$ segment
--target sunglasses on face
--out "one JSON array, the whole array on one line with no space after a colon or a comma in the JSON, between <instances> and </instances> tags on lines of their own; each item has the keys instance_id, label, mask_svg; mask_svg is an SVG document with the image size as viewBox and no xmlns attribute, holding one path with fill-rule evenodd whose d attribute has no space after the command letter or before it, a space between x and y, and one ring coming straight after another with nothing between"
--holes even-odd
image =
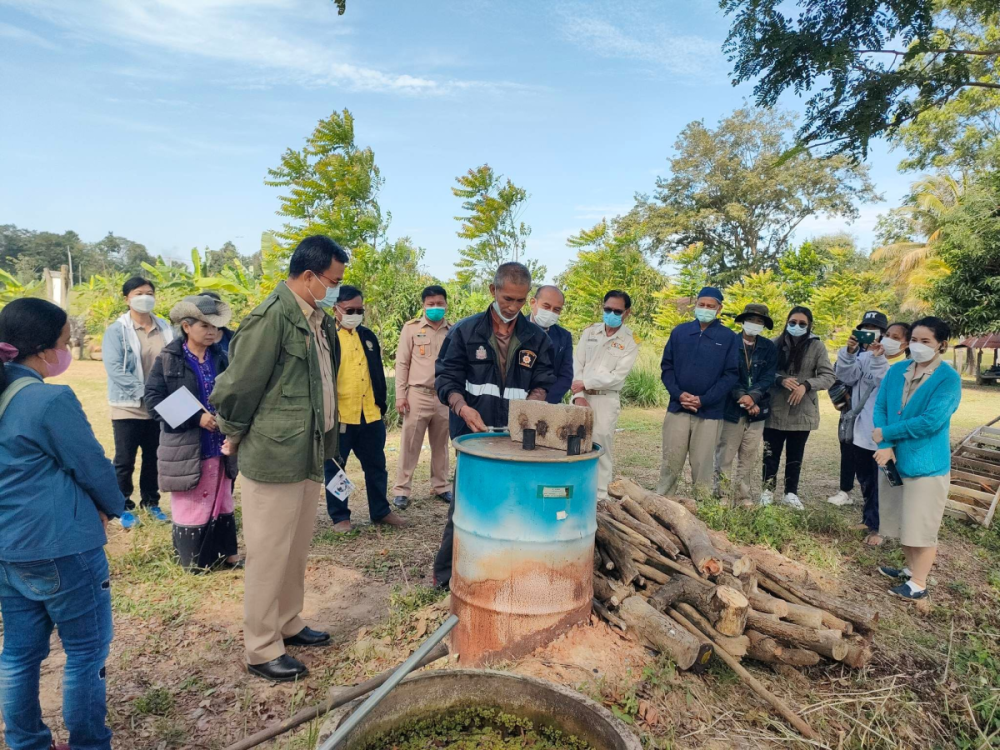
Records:
<instances>
[{"instance_id":1,"label":"sunglasses on face","mask_svg":"<svg viewBox=\"0 0 1000 750\"><path fill-rule=\"evenodd\" d=\"M603 312L611 314L617 314L622 315L626 311L623 309L616 309L612 307L605 306L603 309Z\"/></svg>"},{"instance_id":2,"label":"sunglasses on face","mask_svg":"<svg viewBox=\"0 0 1000 750\"><path fill-rule=\"evenodd\" d=\"M355 308L342 308L342 313L346 315L357 315L364 314L366 308L362 307Z\"/></svg>"}]
</instances>

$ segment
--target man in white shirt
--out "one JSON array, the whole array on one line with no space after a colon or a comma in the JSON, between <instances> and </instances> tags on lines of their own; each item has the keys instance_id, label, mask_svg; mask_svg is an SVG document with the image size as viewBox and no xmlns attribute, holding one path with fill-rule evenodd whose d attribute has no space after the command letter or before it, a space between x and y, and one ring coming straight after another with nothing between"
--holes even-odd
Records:
<instances>
[{"instance_id":1,"label":"man in white shirt","mask_svg":"<svg viewBox=\"0 0 1000 750\"><path fill-rule=\"evenodd\" d=\"M631 298L625 291L611 290L604 296L603 321L587 328L582 333L573 358L574 378L571 388L573 404L592 407L594 415L593 440L605 449L599 460L598 481L598 499L606 499L608 485L613 475L613 459L612 455L615 432L620 411L620 390L638 355L638 347L631 329L623 324L631 312Z\"/></svg>"}]
</instances>

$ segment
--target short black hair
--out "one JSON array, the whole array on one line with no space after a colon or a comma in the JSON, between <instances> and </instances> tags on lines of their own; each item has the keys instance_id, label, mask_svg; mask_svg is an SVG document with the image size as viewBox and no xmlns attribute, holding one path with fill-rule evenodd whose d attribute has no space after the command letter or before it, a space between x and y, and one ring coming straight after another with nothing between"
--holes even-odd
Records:
<instances>
[{"instance_id":1,"label":"short black hair","mask_svg":"<svg viewBox=\"0 0 1000 750\"><path fill-rule=\"evenodd\" d=\"M422 290L421 297L421 302L425 301L428 297L435 296L443 296L447 302L447 292L445 288L439 285L429 285Z\"/></svg>"},{"instance_id":2,"label":"short black hair","mask_svg":"<svg viewBox=\"0 0 1000 750\"><path fill-rule=\"evenodd\" d=\"M630 295L628 293L621 290L611 290L604 295L603 302L607 302L609 299L616 298L623 300L626 310L631 310L632 302Z\"/></svg>"},{"instance_id":3,"label":"short black hair","mask_svg":"<svg viewBox=\"0 0 1000 750\"><path fill-rule=\"evenodd\" d=\"M155 286L152 281L140 276L136 275L124 282L122 289L122 295L126 297L134 290L147 285L155 291Z\"/></svg>"},{"instance_id":4,"label":"short black hair","mask_svg":"<svg viewBox=\"0 0 1000 750\"><path fill-rule=\"evenodd\" d=\"M912 331L919 327L926 327L930 329L938 342L947 343L951 336L951 331L950 327L943 319L933 316L927 316L911 323L911 337Z\"/></svg>"},{"instance_id":5,"label":"short black hair","mask_svg":"<svg viewBox=\"0 0 1000 750\"><path fill-rule=\"evenodd\" d=\"M358 287L350 285L341 285L338 298L338 303L357 298L364 299L362 292Z\"/></svg>"},{"instance_id":6,"label":"short black hair","mask_svg":"<svg viewBox=\"0 0 1000 750\"><path fill-rule=\"evenodd\" d=\"M294 279L309 270L318 275L327 270L335 260L346 265L349 261L349 257L346 251L333 239L324 235L312 235L300 241L293 252L290 262L289 275Z\"/></svg>"},{"instance_id":7,"label":"short black hair","mask_svg":"<svg viewBox=\"0 0 1000 750\"><path fill-rule=\"evenodd\" d=\"M68 319L67 313L63 309L49 301L38 298L20 298L12 301L0 311L0 341L18 349L12 362L19 363L32 356L55 347ZM4 390L8 383L4 367L0 363L0 393Z\"/></svg>"}]
</instances>

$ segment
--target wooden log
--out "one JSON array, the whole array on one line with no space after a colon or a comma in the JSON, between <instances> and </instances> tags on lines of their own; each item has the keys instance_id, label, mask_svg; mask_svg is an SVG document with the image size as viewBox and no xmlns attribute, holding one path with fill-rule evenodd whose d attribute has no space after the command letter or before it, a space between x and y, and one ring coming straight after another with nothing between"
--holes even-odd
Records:
<instances>
[{"instance_id":1,"label":"wooden log","mask_svg":"<svg viewBox=\"0 0 1000 750\"><path fill-rule=\"evenodd\" d=\"M807 605L787 604L788 613L782 618L788 621L811 629L820 630L824 629L823 622L822 611Z\"/></svg>"},{"instance_id":2,"label":"wooden log","mask_svg":"<svg viewBox=\"0 0 1000 750\"><path fill-rule=\"evenodd\" d=\"M737 558L730 563L732 568L730 572L743 583L743 590L744 594L749 594L757 591L758 587L758 580L756 563L753 559L747 556L742 556Z\"/></svg>"},{"instance_id":3,"label":"wooden log","mask_svg":"<svg viewBox=\"0 0 1000 750\"><path fill-rule=\"evenodd\" d=\"M746 635L751 644L747 654L749 658L766 663L775 664L783 664L791 666L813 666L819 663L821 656L812 650L781 646L776 640L757 631L747 629Z\"/></svg>"},{"instance_id":4,"label":"wooden log","mask_svg":"<svg viewBox=\"0 0 1000 750\"><path fill-rule=\"evenodd\" d=\"M598 524L596 538L602 549L613 562L620 579L626 585L632 584L640 575L627 547L618 536L610 532L605 526Z\"/></svg>"},{"instance_id":5,"label":"wooden log","mask_svg":"<svg viewBox=\"0 0 1000 750\"><path fill-rule=\"evenodd\" d=\"M595 542L593 553L593 567L594 571L601 571L603 568L603 560Z\"/></svg>"},{"instance_id":6,"label":"wooden log","mask_svg":"<svg viewBox=\"0 0 1000 750\"><path fill-rule=\"evenodd\" d=\"M666 499L679 504L690 512L696 514L698 510L696 502L691 498L676 496L670 498L666 498L642 487L631 480L623 477L619 477L614 481L610 483L608 490L608 494L612 497L621 499L626 496L630 496L637 502L653 515L645 503L647 498L662 499ZM625 491L622 482L628 483L634 486L640 493L639 497Z\"/></svg>"},{"instance_id":7,"label":"wooden log","mask_svg":"<svg viewBox=\"0 0 1000 750\"><path fill-rule=\"evenodd\" d=\"M607 622L620 630L624 633L628 633L628 627L622 619L610 612L602 602L595 598L592 603L594 611L603 619Z\"/></svg>"},{"instance_id":8,"label":"wooden log","mask_svg":"<svg viewBox=\"0 0 1000 750\"><path fill-rule=\"evenodd\" d=\"M639 544L651 544L648 538L630 528L616 519L606 511L598 511L598 522L614 529L620 536L633 541Z\"/></svg>"},{"instance_id":9,"label":"wooden log","mask_svg":"<svg viewBox=\"0 0 1000 750\"><path fill-rule=\"evenodd\" d=\"M810 605L830 613L841 620L852 623L855 629L864 633L872 632L877 626L879 617L878 612L864 605L833 594L821 591L813 586L800 583L786 576L765 561L755 557L757 563L760 585L778 596L794 603Z\"/></svg>"},{"instance_id":10,"label":"wooden log","mask_svg":"<svg viewBox=\"0 0 1000 750\"><path fill-rule=\"evenodd\" d=\"M629 634L638 637L641 641L670 658L682 669L702 668L710 658L713 651L711 647L707 647L694 637L651 606L641 596L630 596L619 606L618 617L627 625Z\"/></svg>"},{"instance_id":11,"label":"wooden log","mask_svg":"<svg viewBox=\"0 0 1000 750\"><path fill-rule=\"evenodd\" d=\"M733 574L728 572L722 572L715 579L716 584L727 586L743 593L745 593L743 587L743 582Z\"/></svg>"},{"instance_id":12,"label":"wooden log","mask_svg":"<svg viewBox=\"0 0 1000 750\"><path fill-rule=\"evenodd\" d=\"M783 701L771 692L745 669L741 666L737 660L722 649L718 649L716 653L756 694L765 700L773 707L798 731L808 739L818 741L819 737L806 721L799 716ZM711 644L712 640L703 634L682 615L675 610L671 610L671 616L691 633Z\"/></svg>"},{"instance_id":13,"label":"wooden log","mask_svg":"<svg viewBox=\"0 0 1000 750\"><path fill-rule=\"evenodd\" d=\"M637 562L637 566L641 576L648 581L651 581L657 584L665 584L670 580L670 576L642 562Z\"/></svg>"},{"instance_id":14,"label":"wooden log","mask_svg":"<svg viewBox=\"0 0 1000 750\"><path fill-rule=\"evenodd\" d=\"M594 597L601 601L611 608L617 608L621 602L632 593L631 589L614 580L595 572L593 576Z\"/></svg>"},{"instance_id":15,"label":"wooden log","mask_svg":"<svg viewBox=\"0 0 1000 750\"><path fill-rule=\"evenodd\" d=\"M641 534L658 547L671 559L676 559L680 553L680 549L669 537L665 529L659 524L635 502L626 497L619 503L610 500L606 505L609 513L618 520Z\"/></svg>"},{"instance_id":16,"label":"wooden log","mask_svg":"<svg viewBox=\"0 0 1000 750\"><path fill-rule=\"evenodd\" d=\"M848 652L844 659L844 663L853 668L858 669L865 667L870 663L874 655L871 641L864 637L858 635L854 635L847 638Z\"/></svg>"},{"instance_id":17,"label":"wooden log","mask_svg":"<svg viewBox=\"0 0 1000 750\"><path fill-rule=\"evenodd\" d=\"M752 608L758 612L772 614L780 618L784 618L788 612L788 602L771 596L761 591L747 595Z\"/></svg>"},{"instance_id":18,"label":"wooden log","mask_svg":"<svg viewBox=\"0 0 1000 750\"><path fill-rule=\"evenodd\" d=\"M688 579L678 577L660 587L651 600L651 604L659 610L665 612L671 606L681 601L692 606L704 615L718 632L726 636L735 637L742 635L746 625L749 603L745 596L737 590L723 585L708 589L692 582Z\"/></svg>"},{"instance_id":19,"label":"wooden log","mask_svg":"<svg viewBox=\"0 0 1000 750\"><path fill-rule=\"evenodd\" d=\"M843 620L824 610L821 610L822 614L823 628L828 629L839 630L846 635L851 635L853 632L853 626L850 622Z\"/></svg>"},{"instance_id":20,"label":"wooden log","mask_svg":"<svg viewBox=\"0 0 1000 750\"><path fill-rule=\"evenodd\" d=\"M848 652L848 645L842 638L842 632L834 630L816 630L780 620L751 610L747 617L747 627L780 641L798 647L814 651L836 661L843 661Z\"/></svg>"},{"instance_id":21,"label":"wooden log","mask_svg":"<svg viewBox=\"0 0 1000 750\"><path fill-rule=\"evenodd\" d=\"M734 637L725 636L718 632L705 617L690 605L685 603L677 603L676 608L700 630L720 647L735 658L739 659L746 655L751 641L745 635Z\"/></svg>"},{"instance_id":22,"label":"wooden log","mask_svg":"<svg viewBox=\"0 0 1000 750\"><path fill-rule=\"evenodd\" d=\"M601 557L602 563L602 567L605 571L610 572L614 570L614 563L607 554L607 553L601 550L599 546L595 545L596 548Z\"/></svg>"},{"instance_id":23,"label":"wooden log","mask_svg":"<svg viewBox=\"0 0 1000 750\"><path fill-rule=\"evenodd\" d=\"M807 605L805 601L788 591L782 586L776 583L767 577L763 575L758 574L758 582L760 587L770 592L775 596L787 602L803 605Z\"/></svg>"},{"instance_id":24,"label":"wooden log","mask_svg":"<svg viewBox=\"0 0 1000 750\"><path fill-rule=\"evenodd\" d=\"M714 577L723 571L723 564L709 538L706 526L683 506L677 502L651 493L630 480L620 478L616 482L625 495L633 499L652 516L671 528L682 541L697 571L706 577Z\"/></svg>"}]
</instances>

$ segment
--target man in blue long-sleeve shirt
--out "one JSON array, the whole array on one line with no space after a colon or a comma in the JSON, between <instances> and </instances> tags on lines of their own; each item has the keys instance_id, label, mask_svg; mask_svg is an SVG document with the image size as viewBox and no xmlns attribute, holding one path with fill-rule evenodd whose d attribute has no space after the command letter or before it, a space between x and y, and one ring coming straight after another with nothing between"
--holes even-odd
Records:
<instances>
[{"instance_id":1,"label":"man in blue long-sleeve shirt","mask_svg":"<svg viewBox=\"0 0 1000 750\"><path fill-rule=\"evenodd\" d=\"M723 294L716 287L704 287L698 294L695 309L695 320L674 327L665 347L661 363L662 381L670 395L670 403L664 420L662 438L662 463L657 492L662 495L672 494L682 474L685 460L689 458L696 496L709 494L712 488L715 450L719 440L723 421L724 401L738 381L738 353L739 337L717 320L722 308Z\"/></svg>"},{"instance_id":2,"label":"man in blue long-sleeve shirt","mask_svg":"<svg viewBox=\"0 0 1000 750\"><path fill-rule=\"evenodd\" d=\"M531 321L542 328L547 334L552 345L553 366L556 376L556 381L549 389L546 396L546 402L553 404L560 404L571 386L574 371L573 364L573 341L570 332L557 324L565 303L565 298L558 286L544 285L538 288L529 303L531 311Z\"/></svg>"}]
</instances>

